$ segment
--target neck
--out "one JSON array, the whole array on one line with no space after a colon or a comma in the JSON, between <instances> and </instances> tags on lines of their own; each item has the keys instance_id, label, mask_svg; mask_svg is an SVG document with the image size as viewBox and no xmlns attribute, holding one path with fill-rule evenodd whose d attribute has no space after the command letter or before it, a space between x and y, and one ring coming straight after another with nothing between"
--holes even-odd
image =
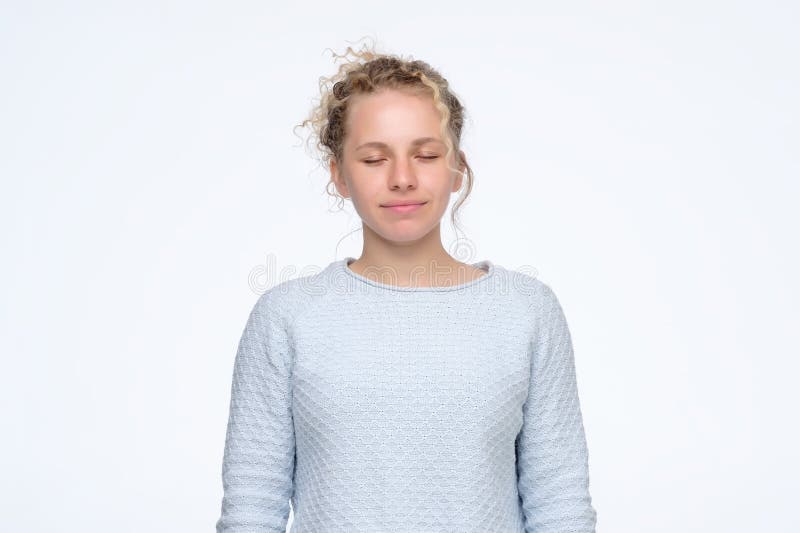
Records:
<instances>
[{"instance_id":1,"label":"neck","mask_svg":"<svg viewBox=\"0 0 800 533\"><path fill-rule=\"evenodd\" d=\"M441 241L440 224L436 225L430 232L419 239L399 242L387 240L363 223L364 242L360 257L348 267L355 272L366 276L387 279L389 283L408 285L441 285L447 283L461 283L474 278L478 270L453 258L444 248Z\"/></svg>"}]
</instances>

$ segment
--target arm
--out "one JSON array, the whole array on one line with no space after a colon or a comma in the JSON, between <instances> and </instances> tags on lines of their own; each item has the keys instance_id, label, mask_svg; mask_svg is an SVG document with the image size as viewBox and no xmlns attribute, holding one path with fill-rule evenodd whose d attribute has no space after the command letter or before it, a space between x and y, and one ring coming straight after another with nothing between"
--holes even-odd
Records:
<instances>
[{"instance_id":1,"label":"arm","mask_svg":"<svg viewBox=\"0 0 800 533\"><path fill-rule=\"evenodd\" d=\"M523 406L523 424L516 440L518 489L525 518L525 533L595 533L596 514L589 491L588 453L578 395L572 342L565 316L557 298L548 285L541 283L531 309L538 324L531 346L532 370L527 400Z\"/></svg>"},{"instance_id":2,"label":"arm","mask_svg":"<svg viewBox=\"0 0 800 533\"><path fill-rule=\"evenodd\" d=\"M216 533L285 533L290 509L289 499L292 495L295 454L295 441L291 405L291 367L288 341L269 291L259 298L250 314L239 342L234 364L229 412L222 468L223 494L220 517L216 523Z\"/></svg>"}]
</instances>

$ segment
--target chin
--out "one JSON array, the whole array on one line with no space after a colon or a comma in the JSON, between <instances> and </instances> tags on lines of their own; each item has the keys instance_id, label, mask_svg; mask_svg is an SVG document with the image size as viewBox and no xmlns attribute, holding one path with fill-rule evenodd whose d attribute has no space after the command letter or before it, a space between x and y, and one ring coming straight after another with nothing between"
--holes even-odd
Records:
<instances>
[{"instance_id":1,"label":"chin","mask_svg":"<svg viewBox=\"0 0 800 533\"><path fill-rule=\"evenodd\" d=\"M432 228L426 225L424 226L416 224L407 224L405 228L399 228L400 224L388 225L370 226L371 230L386 240L396 242L413 242L421 239L430 233Z\"/></svg>"}]
</instances>

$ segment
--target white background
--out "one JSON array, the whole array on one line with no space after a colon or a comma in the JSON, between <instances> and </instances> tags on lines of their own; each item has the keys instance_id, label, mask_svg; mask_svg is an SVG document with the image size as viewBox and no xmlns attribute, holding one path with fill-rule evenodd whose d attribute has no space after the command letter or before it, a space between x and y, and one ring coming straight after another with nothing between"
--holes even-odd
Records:
<instances>
[{"instance_id":1,"label":"white background","mask_svg":"<svg viewBox=\"0 0 800 533\"><path fill-rule=\"evenodd\" d=\"M555 290L568 317L573 338L599 533L796 532L798 484L798 243L800 47L797 4L790 2L567 2L468 6L461 2L307 3L150 1L4 3L0 20L0 174L2 382L2 530L18 532L210 532L221 510L221 467L233 358L248 313L262 289L288 277L316 272L334 260L360 253L360 224L351 207L337 213L323 190L327 177L292 132L318 96L317 80L337 69L327 46L338 52L364 35L377 38L380 50L421 58L442 71L468 110L464 148L476 174L475 190L461 214L477 260L487 258L507 268L532 269ZM446 240L454 236L447 218L442 220Z\"/></svg>"}]
</instances>

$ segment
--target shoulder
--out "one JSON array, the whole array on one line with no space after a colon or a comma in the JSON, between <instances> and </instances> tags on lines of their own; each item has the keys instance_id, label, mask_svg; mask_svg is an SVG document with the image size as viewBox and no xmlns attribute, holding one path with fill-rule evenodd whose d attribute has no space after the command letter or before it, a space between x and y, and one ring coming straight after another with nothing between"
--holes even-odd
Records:
<instances>
[{"instance_id":1,"label":"shoulder","mask_svg":"<svg viewBox=\"0 0 800 533\"><path fill-rule=\"evenodd\" d=\"M505 287L508 293L517 298L524 300L527 307L532 308L537 308L551 303L557 299L553 290L550 285L542 280L536 275L521 269L517 270L496 265L495 266L500 284Z\"/></svg>"},{"instance_id":2,"label":"shoulder","mask_svg":"<svg viewBox=\"0 0 800 533\"><path fill-rule=\"evenodd\" d=\"M326 277L327 271L322 271L313 274L300 276L281 281L264 291L257 299L253 307L253 312L280 322L285 326L292 324L295 320L321 298L329 292Z\"/></svg>"},{"instance_id":3,"label":"shoulder","mask_svg":"<svg viewBox=\"0 0 800 533\"><path fill-rule=\"evenodd\" d=\"M524 312L527 320L540 326L563 320L563 311L560 301L551 285L541 279L537 275L521 269L516 270L498 267L499 280L511 296L512 303L516 303Z\"/></svg>"}]
</instances>

